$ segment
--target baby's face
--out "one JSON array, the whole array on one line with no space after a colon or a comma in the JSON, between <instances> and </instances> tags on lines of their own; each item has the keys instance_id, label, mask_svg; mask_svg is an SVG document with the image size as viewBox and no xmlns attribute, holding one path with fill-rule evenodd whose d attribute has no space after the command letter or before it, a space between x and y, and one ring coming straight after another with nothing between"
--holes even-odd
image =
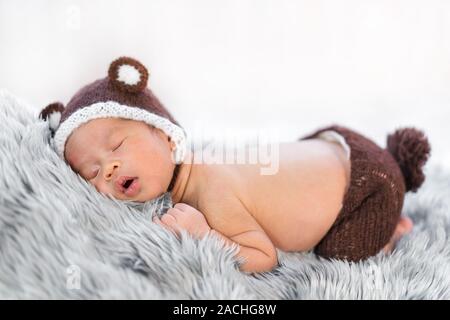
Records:
<instances>
[{"instance_id":1,"label":"baby's face","mask_svg":"<svg viewBox=\"0 0 450 320\"><path fill-rule=\"evenodd\" d=\"M156 198L167 190L172 176L175 165L172 160L171 153L172 144L167 136L161 130L153 128L143 122L117 118L103 118L89 121L75 130L69 137L65 149L65 158L74 171L78 173L85 179L94 185L99 192L106 194L111 194L114 198L142 202ZM121 177L135 178L134 187L130 187L130 182L121 185Z\"/></svg>"}]
</instances>

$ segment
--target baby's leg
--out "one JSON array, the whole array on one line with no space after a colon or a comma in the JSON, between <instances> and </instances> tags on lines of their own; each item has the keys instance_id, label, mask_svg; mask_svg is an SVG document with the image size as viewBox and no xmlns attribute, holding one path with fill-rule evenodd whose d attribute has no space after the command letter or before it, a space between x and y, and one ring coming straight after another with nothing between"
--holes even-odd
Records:
<instances>
[{"instance_id":1,"label":"baby's leg","mask_svg":"<svg viewBox=\"0 0 450 320\"><path fill-rule=\"evenodd\" d=\"M413 223L410 218L403 216L401 216L399 221L394 232L394 233L389 242L382 250L386 253L390 253L394 249L396 244L400 239L403 236L411 232L411 231L413 227Z\"/></svg>"}]
</instances>

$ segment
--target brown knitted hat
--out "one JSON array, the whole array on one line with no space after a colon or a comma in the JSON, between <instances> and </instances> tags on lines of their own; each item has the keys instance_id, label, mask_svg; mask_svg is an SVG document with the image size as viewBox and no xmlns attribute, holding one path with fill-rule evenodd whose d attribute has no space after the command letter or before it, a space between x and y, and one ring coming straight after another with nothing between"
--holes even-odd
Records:
<instances>
[{"instance_id":1,"label":"brown knitted hat","mask_svg":"<svg viewBox=\"0 0 450 320\"><path fill-rule=\"evenodd\" d=\"M64 108L63 104L59 102L52 103L43 109L39 115L41 119L49 121L49 127L52 133L52 139L51 144L59 156L64 159L65 145L70 134L81 125L93 119L113 117L142 121L163 131L176 144L173 153L174 162L178 164L183 161L186 149L186 133L147 87L147 82L149 74L146 68L137 60L127 57L120 57L111 63L109 69L107 77L98 80L80 89Z\"/></svg>"}]
</instances>

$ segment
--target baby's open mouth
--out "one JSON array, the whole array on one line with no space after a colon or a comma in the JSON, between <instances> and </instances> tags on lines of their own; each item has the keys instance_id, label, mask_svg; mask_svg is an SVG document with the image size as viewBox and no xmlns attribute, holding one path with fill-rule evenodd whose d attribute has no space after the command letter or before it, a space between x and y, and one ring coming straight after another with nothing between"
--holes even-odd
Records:
<instances>
[{"instance_id":1,"label":"baby's open mouth","mask_svg":"<svg viewBox=\"0 0 450 320\"><path fill-rule=\"evenodd\" d=\"M134 179L128 179L130 180L126 180L126 181L123 185L124 188L128 188L130 186Z\"/></svg>"},{"instance_id":2,"label":"baby's open mouth","mask_svg":"<svg viewBox=\"0 0 450 320\"><path fill-rule=\"evenodd\" d=\"M140 189L140 185L138 179L138 177L122 176L116 181L116 186L119 191L130 197L136 195L137 193Z\"/></svg>"}]
</instances>

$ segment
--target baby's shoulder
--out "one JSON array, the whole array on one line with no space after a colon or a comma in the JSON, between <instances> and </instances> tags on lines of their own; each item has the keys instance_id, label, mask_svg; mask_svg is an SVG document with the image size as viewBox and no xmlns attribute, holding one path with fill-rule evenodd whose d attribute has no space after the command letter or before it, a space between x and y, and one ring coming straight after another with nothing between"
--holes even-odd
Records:
<instances>
[{"instance_id":1,"label":"baby's shoulder","mask_svg":"<svg viewBox=\"0 0 450 320\"><path fill-rule=\"evenodd\" d=\"M200 186L198 205L205 210L213 206L222 206L236 201L235 182L232 176L232 172L223 166L213 165L208 165L203 168Z\"/></svg>"},{"instance_id":2,"label":"baby's shoulder","mask_svg":"<svg viewBox=\"0 0 450 320\"><path fill-rule=\"evenodd\" d=\"M249 214L247 209L241 200L237 182L233 172L234 171L227 168L216 166L217 167L212 166L208 168L208 171L203 178L204 179L199 193L198 204L198 208L205 216L211 227L219 229L228 223L235 223L240 220L244 219L245 215Z\"/></svg>"}]
</instances>

